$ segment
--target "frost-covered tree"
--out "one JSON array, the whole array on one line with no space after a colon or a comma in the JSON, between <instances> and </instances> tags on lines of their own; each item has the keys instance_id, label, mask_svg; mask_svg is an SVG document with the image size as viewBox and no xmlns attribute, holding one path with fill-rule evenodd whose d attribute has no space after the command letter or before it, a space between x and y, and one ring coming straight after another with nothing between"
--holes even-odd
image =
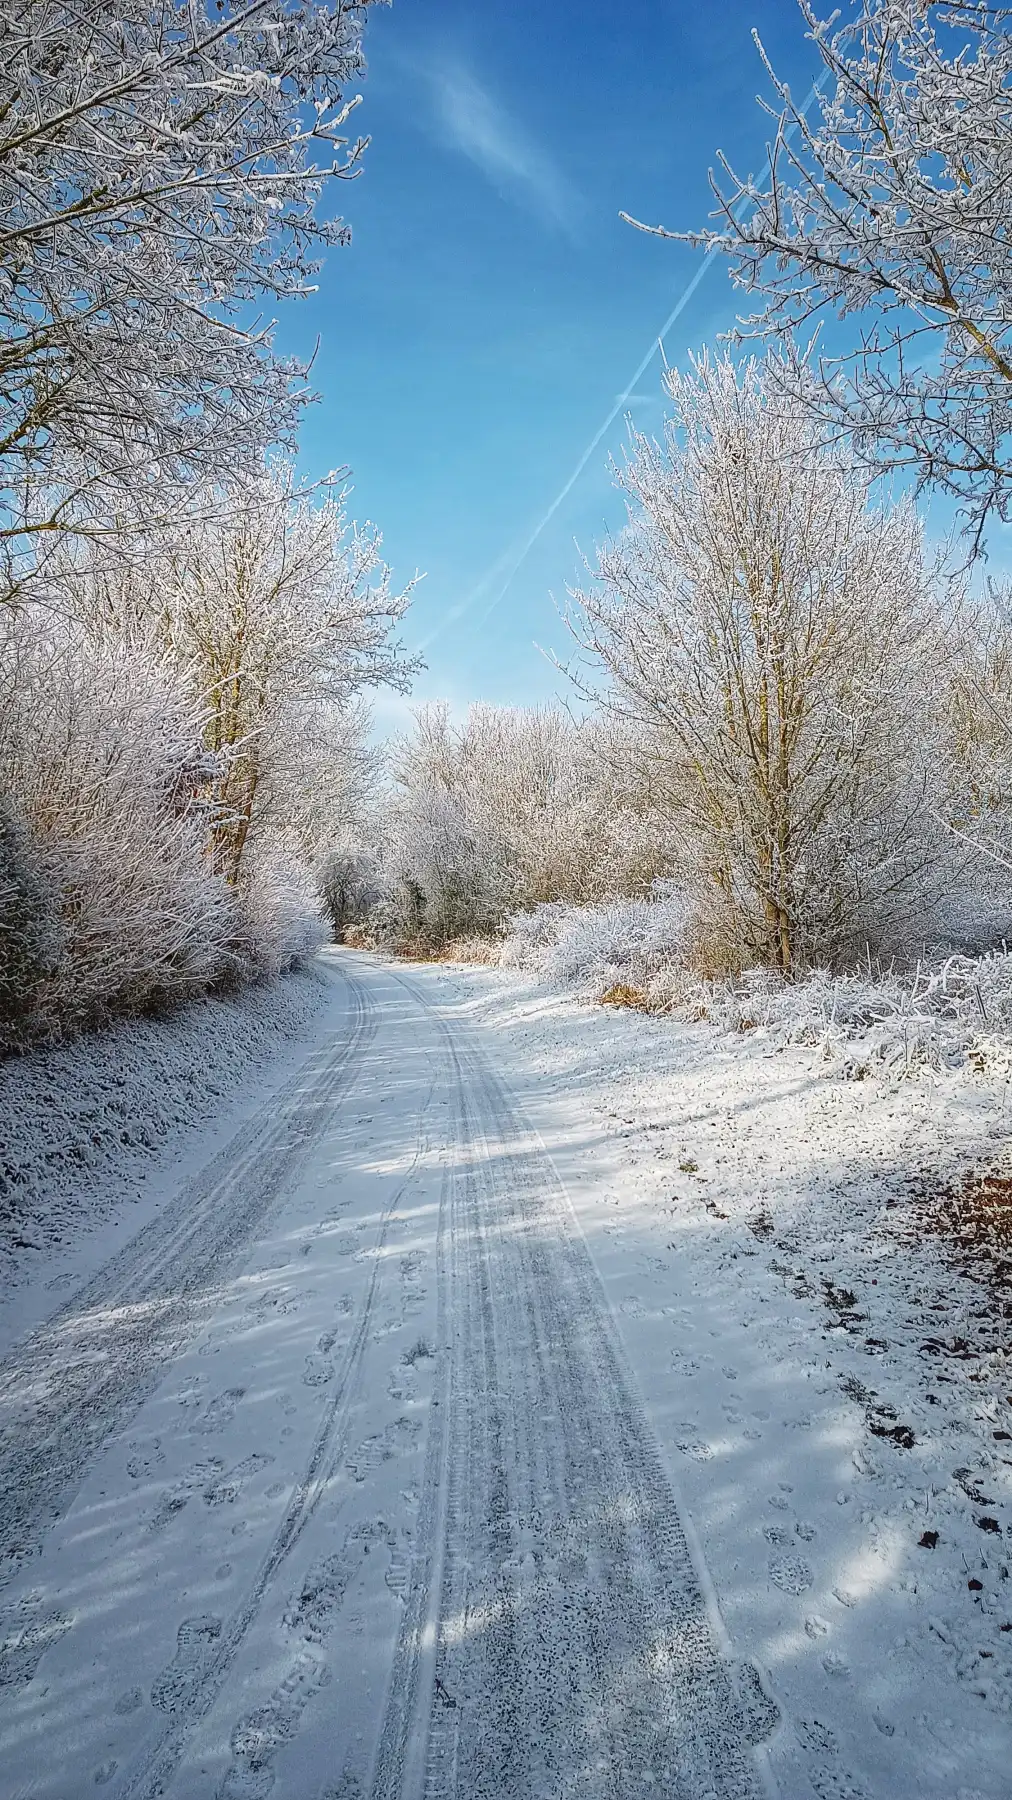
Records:
<instances>
[{"instance_id":1,"label":"frost-covered tree","mask_svg":"<svg viewBox=\"0 0 1012 1800\"><path fill-rule=\"evenodd\" d=\"M386 910L393 935L436 943L465 934L498 932L511 912L546 902L582 903L605 894L644 890L664 866L629 749L606 721L588 718L577 723L558 707L513 708L475 705L456 727L445 704L421 709L413 733L393 748L393 789L383 821Z\"/></svg>"},{"instance_id":2,"label":"frost-covered tree","mask_svg":"<svg viewBox=\"0 0 1012 1800\"><path fill-rule=\"evenodd\" d=\"M946 646L913 510L869 505L865 482L845 454L823 448L807 411L770 395L763 368L705 359L667 380L674 409L662 445L636 434L618 479L630 502L629 527L600 550L594 580L577 596L573 626L597 668L611 679L610 703L642 728L657 791L677 837L682 878L695 888L714 955L733 965L761 961L788 972L812 958L832 957L868 936L880 941L923 907L943 866L942 831L931 809L945 789L940 731Z\"/></svg>"},{"instance_id":3,"label":"frost-covered tree","mask_svg":"<svg viewBox=\"0 0 1012 1800\"><path fill-rule=\"evenodd\" d=\"M300 488L288 463L274 460L238 483L201 486L171 526L118 544L118 553L66 538L54 566L62 601L58 610L34 600L0 611L0 799L0 916L0 1049L192 994L218 983L277 973L324 938L317 864L360 816L375 757L367 746L363 690L382 680L405 685L411 669L394 636L409 596L393 592L374 531L347 522L342 494L331 483Z\"/></svg>"},{"instance_id":4,"label":"frost-covered tree","mask_svg":"<svg viewBox=\"0 0 1012 1800\"><path fill-rule=\"evenodd\" d=\"M330 179L352 175L364 144L346 140L347 88L362 72L361 36L368 0L83 0L3 0L0 10L0 340L0 544L7 543L9 581L28 540L137 506L155 478L160 499L195 477L248 465L266 446L290 435L305 390L305 370L278 358L260 310L264 297L284 299L310 291L321 248L344 241L346 228L320 201Z\"/></svg>"},{"instance_id":5,"label":"frost-covered tree","mask_svg":"<svg viewBox=\"0 0 1012 1800\"><path fill-rule=\"evenodd\" d=\"M204 854L208 823L196 798L203 778L198 715L167 656L141 658L128 645L99 641L75 623L41 610L17 610L0 623L0 787L13 797L17 816L3 821L9 885L15 890L7 906L22 958L3 999L9 1043L59 1035L164 1001L188 997L227 975L235 964L236 908L225 884L215 877Z\"/></svg>"},{"instance_id":6,"label":"frost-covered tree","mask_svg":"<svg viewBox=\"0 0 1012 1800\"><path fill-rule=\"evenodd\" d=\"M977 547L988 515L1012 518L1012 8L970 0L864 0L822 20L807 0L798 3L823 71L823 86L808 114L763 57L774 88L774 134L765 170L742 178L722 159L722 178L711 178L717 205L714 229L659 233L729 254L735 283L764 299L762 309L742 327L784 341L778 383L785 394L802 397L830 439L845 436L873 467L906 467L958 498ZM838 353L811 343L816 321L833 312L862 320L859 347Z\"/></svg>"},{"instance_id":7,"label":"frost-covered tree","mask_svg":"<svg viewBox=\"0 0 1012 1800\"><path fill-rule=\"evenodd\" d=\"M1008 935L1009 894L1012 889L1012 593L994 585L966 613L960 637L960 654L952 677L951 712L954 761L958 776L947 816L951 828L972 853L974 880L984 905L990 893L1003 921L1002 935Z\"/></svg>"},{"instance_id":8,"label":"frost-covered tree","mask_svg":"<svg viewBox=\"0 0 1012 1800\"><path fill-rule=\"evenodd\" d=\"M215 861L232 885L238 882L250 833L281 829L293 840L326 836L325 813L339 826L342 795L362 757L362 720L357 704L363 690L383 684L405 692L415 667L393 635L409 604L410 588L397 594L380 556L380 538L372 528L348 522L344 494L330 483L301 487L287 462L275 461L241 484L196 495L189 518L178 522L164 548L164 572L154 615L204 717L204 744L220 769L213 791Z\"/></svg>"},{"instance_id":9,"label":"frost-covered tree","mask_svg":"<svg viewBox=\"0 0 1012 1800\"><path fill-rule=\"evenodd\" d=\"M383 897L383 887L376 850L350 832L325 850L319 860L318 881L321 898L335 938L340 942L349 926L362 922Z\"/></svg>"}]
</instances>

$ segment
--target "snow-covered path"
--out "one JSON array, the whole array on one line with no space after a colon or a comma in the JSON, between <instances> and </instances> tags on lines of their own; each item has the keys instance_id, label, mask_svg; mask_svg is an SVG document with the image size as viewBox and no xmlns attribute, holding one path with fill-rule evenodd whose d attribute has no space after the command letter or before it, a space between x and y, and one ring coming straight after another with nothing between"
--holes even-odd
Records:
<instances>
[{"instance_id":1,"label":"snow-covered path","mask_svg":"<svg viewBox=\"0 0 1012 1800\"><path fill-rule=\"evenodd\" d=\"M1009 1742L994 1645L971 1658L979 1606L924 1622L923 1577L953 1572L918 1548L921 1478L878 1467L820 1301L799 1298L732 1217L733 1189L702 1137L724 1144L766 1107L805 1136L812 1085L789 1063L745 1090L732 1062L689 1031L534 1001L517 1008L501 981L332 955L333 992L313 1054L184 1185L53 1313L14 1343L0 1367L0 1800L71 1800L91 1792L204 1800L736 1800L998 1800ZM990 1607L1006 1576L1000 1543L975 1585ZM705 1205L670 1200L672 1187L702 1184ZM992 1701L979 1699L980 1669L994 1670ZM940 1558L958 1520L946 1501Z\"/></svg>"},{"instance_id":2,"label":"snow-covered path","mask_svg":"<svg viewBox=\"0 0 1012 1800\"><path fill-rule=\"evenodd\" d=\"M763 1791L750 1748L775 1721L757 1680L720 1656L713 1619L583 1238L552 1166L467 1027L449 1027L406 974L347 959L339 1027L254 1130L221 1154L81 1290L10 1354L3 1369L0 1530L6 1566L0 1670L0 1793L60 1800L101 1787L116 1795L326 1796L647 1795L746 1797Z\"/></svg>"}]
</instances>

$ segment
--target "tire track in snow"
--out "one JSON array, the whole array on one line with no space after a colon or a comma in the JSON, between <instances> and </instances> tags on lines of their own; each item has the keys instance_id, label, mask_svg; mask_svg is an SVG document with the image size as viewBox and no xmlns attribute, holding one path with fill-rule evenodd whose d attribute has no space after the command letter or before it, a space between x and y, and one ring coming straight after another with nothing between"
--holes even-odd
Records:
<instances>
[{"instance_id":1,"label":"tire track in snow","mask_svg":"<svg viewBox=\"0 0 1012 1800\"><path fill-rule=\"evenodd\" d=\"M371 1800L525 1800L549 1792L555 1800L623 1800L662 1792L671 1800L755 1800L765 1787L753 1746L776 1726L777 1713L751 1668L736 1673L719 1651L704 1594L657 1445L632 1383L586 1243L550 1159L473 1042L457 1042L434 1013L453 1072L455 1114L447 1226L440 1235L441 1282L452 1290L452 1317L442 1296L440 1423L431 1434L413 1570L374 1771ZM431 1010L412 984L397 976L419 1006Z\"/></svg>"},{"instance_id":2,"label":"tire track in snow","mask_svg":"<svg viewBox=\"0 0 1012 1800\"><path fill-rule=\"evenodd\" d=\"M277 1098L261 1126L243 1131L55 1315L11 1352L2 1369L0 1445L0 1562L16 1566L18 1551L36 1551L40 1536L65 1510L92 1460L153 1388L163 1368L208 1316L229 1270L324 1130L336 1092L354 1082L363 1050L377 1029L360 982L345 974L352 1005L346 1032L338 1044L318 1053Z\"/></svg>"},{"instance_id":3,"label":"tire track in snow","mask_svg":"<svg viewBox=\"0 0 1012 1800\"><path fill-rule=\"evenodd\" d=\"M361 1309L316 1433L310 1455L273 1538L242 1603L227 1622L221 1622L205 1662L168 1727L141 1757L118 1792L121 1800L154 1800L169 1788L195 1726L207 1716L225 1684L233 1662L257 1616L270 1587L310 1521L337 1467L347 1460L349 1418L357 1395L358 1379L374 1321L385 1242L404 1198L413 1186L424 1147L424 1131L435 1089L434 1072L418 1115L416 1148L409 1167L382 1214L374 1243L371 1274ZM316 1687L310 1686L293 1716L292 1731Z\"/></svg>"}]
</instances>

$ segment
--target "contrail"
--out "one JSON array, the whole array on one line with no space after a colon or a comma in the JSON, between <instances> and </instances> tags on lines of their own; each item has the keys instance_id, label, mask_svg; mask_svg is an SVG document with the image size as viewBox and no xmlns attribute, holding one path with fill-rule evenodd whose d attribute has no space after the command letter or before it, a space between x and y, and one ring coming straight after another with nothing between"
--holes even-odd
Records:
<instances>
[{"instance_id":1,"label":"contrail","mask_svg":"<svg viewBox=\"0 0 1012 1800\"><path fill-rule=\"evenodd\" d=\"M695 293L717 251L714 247L706 252L704 258L624 389L584 451L566 482L512 559L508 551L489 569L471 592L445 615L419 647L422 653L450 626L470 611L485 591L501 574L504 564L508 569L505 579L481 616L482 623L501 602L530 552L579 479L600 444L629 400L641 378L652 362L665 337Z\"/></svg>"},{"instance_id":2,"label":"contrail","mask_svg":"<svg viewBox=\"0 0 1012 1800\"><path fill-rule=\"evenodd\" d=\"M691 278L624 389L584 451L569 477L517 552L505 551L486 572L473 589L438 622L418 648L423 654L448 627L469 613L506 568L505 577L480 616L479 623L483 623L498 607L534 546L576 484L595 452L634 392L638 383L660 349L663 360L663 342L698 288L719 250L712 246ZM806 115L826 79L827 70L814 84L801 110L801 118ZM785 133L786 142L793 132Z\"/></svg>"}]
</instances>

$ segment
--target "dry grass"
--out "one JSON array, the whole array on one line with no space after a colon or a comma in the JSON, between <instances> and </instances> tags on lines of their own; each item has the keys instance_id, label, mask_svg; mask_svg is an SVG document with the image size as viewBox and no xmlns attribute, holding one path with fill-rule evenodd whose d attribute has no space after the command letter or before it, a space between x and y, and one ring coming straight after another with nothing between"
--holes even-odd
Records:
<instances>
[{"instance_id":1,"label":"dry grass","mask_svg":"<svg viewBox=\"0 0 1012 1800\"><path fill-rule=\"evenodd\" d=\"M652 1010L649 998L646 992L642 989L624 982L617 982L608 987L599 997L600 1004L646 1011Z\"/></svg>"},{"instance_id":2,"label":"dry grass","mask_svg":"<svg viewBox=\"0 0 1012 1800\"><path fill-rule=\"evenodd\" d=\"M484 966L498 966L500 961L501 944L499 939L470 935L451 940L440 950L438 959L442 961Z\"/></svg>"},{"instance_id":3,"label":"dry grass","mask_svg":"<svg viewBox=\"0 0 1012 1800\"><path fill-rule=\"evenodd\" d=\"M352 924L345 927L341 935L341 943L346 947L354 949L367 950L375 948L375 941L372 935L364 925Z\"/></svg>"}]
</instances>

